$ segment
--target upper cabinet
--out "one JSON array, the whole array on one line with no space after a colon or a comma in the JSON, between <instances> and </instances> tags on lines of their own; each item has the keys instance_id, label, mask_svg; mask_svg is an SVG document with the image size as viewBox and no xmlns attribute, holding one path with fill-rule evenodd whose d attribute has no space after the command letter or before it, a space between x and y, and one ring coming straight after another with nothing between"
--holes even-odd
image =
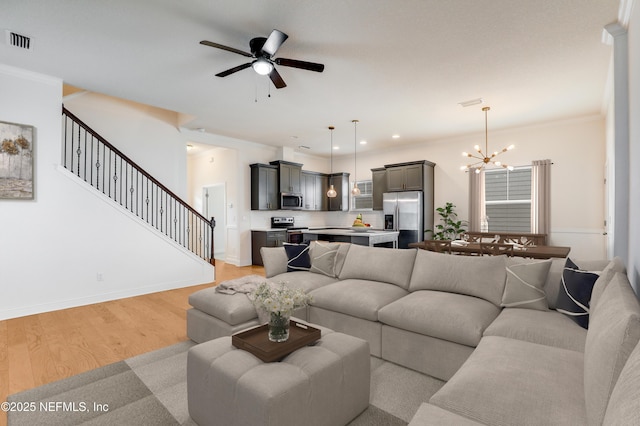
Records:
<instances>
[{"instance_id":1,"label":"upper cabinet","mask_svg":"<svg viewBox=\"0 0 640 426\"><path fill-rule=\"evenodd\" d=\"M389 165L385 166L386 170L387 184L387 192L394 192L403 191L424 190L424 161L419 162L406 163L395 165Z\"/></svg>"},{"instance_id":2,"label":"upper cabinet","mask_svg":"<svg viewBox=\"0 0 640 426\"><path fill-rule=\"evenodd\" d=\"M270 162L270 164L278 167L279 171L279 192L288 193L302 193L302 164L279 160Z\"/></svg>"},{"instance_id":3,"label":"upper cabinet","mask_svg":"<svg viewBox=\"0 0 640 426\"><path fill-rule=\"evenodd\" d=\"M371 170L372 174L372 183L373 189L372 202L373 210L383 210L383 195L387 190L387 185L386 168L376 168Z\"/></svg>"},{"instance_id":4,"label":"upper cabinet","mask_svg":"<svg viewBox=\"0 0 640 426\"><path fill-rule=\"evenodd\" d=\"M349 182L350 173L341 173L329 174L329 185L333 184L338 196L332 198L328 198L329 211L349 211L349 199L350 195Z\"/></svg>"},{"instance_id":5,"label":"upper cabinet","mask_svg":"<svg viewBox=\"0 0 640 426\"><path fill-rule=\"evenodd\" d=\"M275 210L279 208L278 203L279 198L278 177L278 167L265 164L251 164L251 210Z\"/></svg>"},{"instance_id":6,"label":"upper cabinet","mask_svg":"<svg viewBox=\"0 0 640 426\"><path fill-rule=\"evenodd\" d=\"M328 198L326 194L328 187L328 176L325 174L315 172L301 171L302 181L303 210L315 210L319 211L328 210Z\"/></svg>"}]
</instances>

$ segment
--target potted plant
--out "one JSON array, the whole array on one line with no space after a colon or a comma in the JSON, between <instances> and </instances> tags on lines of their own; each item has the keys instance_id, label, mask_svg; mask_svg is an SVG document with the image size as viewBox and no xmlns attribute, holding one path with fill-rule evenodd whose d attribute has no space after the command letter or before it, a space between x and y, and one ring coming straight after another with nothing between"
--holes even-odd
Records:
<instances>
[{"instance_id":1,"label":"potted plant","mask_svg":"<svg viewBox=\"0 0 640 426\"><path fill-rule=\"evenodd\" d=\"M454 240L467 231L463 226L466 226L467 221L457 220L457 214L454 210L456 206L449 202L447 202L444 207L437 208L436 211L440 217L440 223L435 226L436 230L428 229L424 231L433 233L433 239L438 240Z\"/></svg>"}]
</instances>

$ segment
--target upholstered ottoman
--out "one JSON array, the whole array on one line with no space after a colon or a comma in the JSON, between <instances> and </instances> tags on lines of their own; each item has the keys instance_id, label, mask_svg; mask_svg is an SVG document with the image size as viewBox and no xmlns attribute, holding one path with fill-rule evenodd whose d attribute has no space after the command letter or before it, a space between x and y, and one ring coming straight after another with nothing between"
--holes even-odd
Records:
<instances>
[{"instance_id":1,"label":"upholstered ottoman","mask_svg":"<svg viewBox=\"0 0 640 426\"><path fill-rule=\"evenodd\" d=\"M370 363L368 343L361 339L319 327L322 331L322 338L314 345L301 348L279 362L265 363L250 353L232 346L230 336L223 337L195 346L189 350L187 368L188 406L191 418L200 425L252 425L293 425L344 425L357 416L368 407L370 387Z\"/></svg>"}]
</instances>

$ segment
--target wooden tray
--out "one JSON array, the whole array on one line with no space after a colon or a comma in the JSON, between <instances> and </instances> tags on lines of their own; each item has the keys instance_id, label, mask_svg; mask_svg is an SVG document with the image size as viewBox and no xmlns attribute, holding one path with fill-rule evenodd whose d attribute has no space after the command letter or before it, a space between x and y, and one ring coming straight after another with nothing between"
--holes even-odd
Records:
<instances>
[{"instance_id":1,"label":"wooden tray","mask_svg":"<svg viewBox=\"0 0 640 426\"><path fill-rule=\"evenodd\" d=\"M268 325L266 324L232 335L232 343L236 348L246 350L265 362L271 362L278 361L294 351L312 343L320 339L321 335L321 331L314 327L291 320L290 322L289 337L287 341L278 343L272 342L268 339Z\"/></svg>"}]
</instances>

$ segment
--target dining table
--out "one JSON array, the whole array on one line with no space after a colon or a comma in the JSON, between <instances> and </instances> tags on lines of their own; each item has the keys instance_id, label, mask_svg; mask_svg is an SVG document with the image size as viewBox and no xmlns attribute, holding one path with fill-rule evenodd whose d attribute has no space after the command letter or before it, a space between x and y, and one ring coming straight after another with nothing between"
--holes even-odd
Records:
<instances>
[{"instance_id":1,"label":"dining table","mask_svg":"<svg viewBox=\"0 0 640 426\"><path fill-rule=\"evenodd\" d=\"M516 257L520 257L540 259L559 258L566 258L570 251L570 247L561 246L533 245L521 246L515 245L512 256ZM453 241L451 245L451 250L452 254L480 255L481 253L480 243L474 242L457 242ZM413 248L426 249L424 242L418 242L414 243L410 243L408 247Z\"/></svg>"}]
</instances>

